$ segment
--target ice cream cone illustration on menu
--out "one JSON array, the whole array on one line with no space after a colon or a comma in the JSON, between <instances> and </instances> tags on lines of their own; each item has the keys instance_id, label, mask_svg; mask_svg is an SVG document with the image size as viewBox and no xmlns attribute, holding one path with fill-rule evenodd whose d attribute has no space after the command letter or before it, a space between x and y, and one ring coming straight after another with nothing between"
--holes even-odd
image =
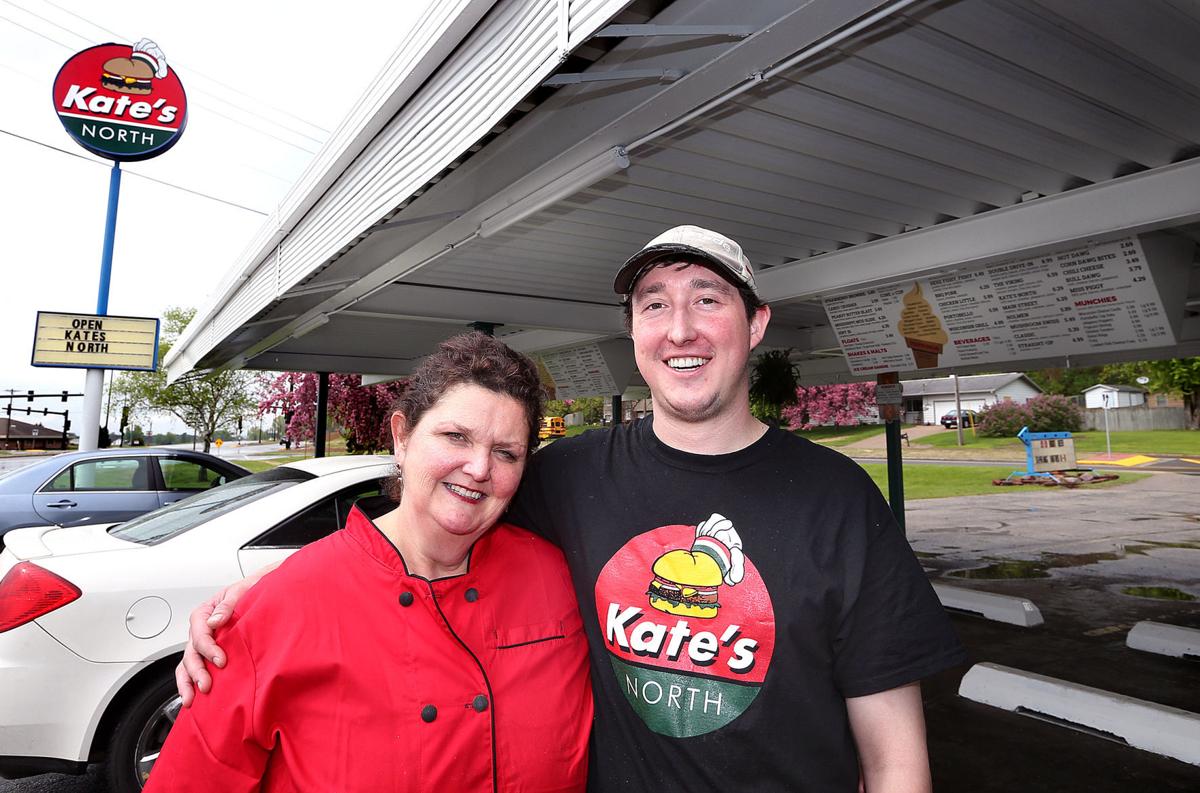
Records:
<instances>
[{"instance_id":1,"label":"ice cream cone illustration on menu","mask_svg":"<svg viewBox=\"0 0 1200 793\"><path fill-rule=\"evenodd\" d=\"M928 302L924 297L919 283L914 283L913 288L902 297L904 306L898 328L908 347L912 350L917 368L922 369L936 367L944 345L948 340L948 336L939 319Z\"/></svg>"}]
</instances>

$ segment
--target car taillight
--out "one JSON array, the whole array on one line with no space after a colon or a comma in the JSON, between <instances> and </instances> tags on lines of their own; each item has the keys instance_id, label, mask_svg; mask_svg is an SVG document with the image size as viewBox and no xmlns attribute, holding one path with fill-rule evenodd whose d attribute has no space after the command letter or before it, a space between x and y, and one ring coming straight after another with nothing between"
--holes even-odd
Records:
<instances>
[{"instance_id":1,"label":"car taillight","mask_svg":"<svg viewBox=\"0 0 1200 793\"><path fill-rule=\"evenodd\" d=\"M0 632L4 632L29 622L77 599L82 595L79 588L57 575L31 562L20 562L9 571L0 582Z\"/></svg>"}]
</instances>

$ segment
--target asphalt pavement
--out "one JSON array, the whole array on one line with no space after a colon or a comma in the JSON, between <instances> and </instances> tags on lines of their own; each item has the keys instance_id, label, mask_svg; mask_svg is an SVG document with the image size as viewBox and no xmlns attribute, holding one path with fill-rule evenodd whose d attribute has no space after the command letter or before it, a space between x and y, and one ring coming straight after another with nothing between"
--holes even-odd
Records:
<instances>
[{"instance_id":1,"label":"asphalt pavement","mask_svg":"<svg viewBox=\"0 0 1200 793\"><path fill-rule=\"evenodd\" d=\"M274 457L298 454L302 451L311 452L311 447L307 447L303 450L288 451L279 444L270 441L261 443L249 442L235 442L225 443L220 447L212 446L209 453L227 460L234 461L249 459L269 459ZM54 455L54 453L39 452L0 457L0 474L25 466ZM190 443L157 446L153 448L186 449L191 450L194 445ZM202 449L202 445L197 444L197 450ZM145 447L130 447L135 450Z\"/></svg>"},{"instance_id":2,"label":"asphalt pavement","mask_svg":"<svg viewBox=\"0 0 1200 793\"><path fill-rule=\"evenodd\" d=\"M1023 628L955 614L955 625L975 662L992 662L1200 714L1200 664L1127 649L1125 636L1134 623L1146 619L1200 629L1200 488L1192 476L1157 473L1143 481L1115 488L1067 490L1034 486L1021 498L1006 494L912 501L907 512L908 536L934 581L1029 599L1040 608L1046 623L1036 628ZM931 762L937 790L989 793L1082 791L1101 793L1200 791L1200 768L1132 748L1110 739L975 703L956 696L966 666L926 681L925 694ZM1131 596L1122 591L1132 587L1155 587L1198 599L1190 601Z\"/></svg>"}]
</instances>

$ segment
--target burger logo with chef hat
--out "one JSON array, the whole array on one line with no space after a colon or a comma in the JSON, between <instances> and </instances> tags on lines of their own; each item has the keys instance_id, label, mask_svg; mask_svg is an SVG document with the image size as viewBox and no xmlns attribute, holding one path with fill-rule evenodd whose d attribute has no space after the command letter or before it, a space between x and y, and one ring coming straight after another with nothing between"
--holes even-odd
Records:
<instances>
[{"instance_id":1,"label":"burger logo with chef hat","mask_svg":"<svg viewBox=\"0 0 1200 793\"><path fill-rule=\"evenodd\" d=\"M740 716L758 696L773 655L775 639L773 604L761 576L743 549L743 541L732 519L716 512L694 525L665 525L633 537L606 563L595 583L596 609L616 681L631 707L652 731L674 737L689 737L717 730Z\"/></svg>"},{"instance_id":2,"label":"burger logo with chef hat","mask_svg":"<svg viewBox=\"0 0 1200 793\"><path fill-rule=\"evenodd\" d=\"M165 56L160 48L150 39L141 39L133 47L129 57L114 57L104 63L100 82L102 86L121 93L141 95L151 94L152 82L154 78L163 79L169 72Z\"/></svg>"},{"instance_id":3,"label":"burger logo with chef hat","mask_svg":"<svg viewBox=\"0 0 1200 793\"><path fill-rule=\"evenodd\" d=\"M651 606L666 613L708 619L716 618L720 607L718 592L721 584L737 585L744 577L744 555L741 549L741 541L731 521L715 513L697 526L695 539L689 550L675 549L662 554L652 565L654 576L647 592Z\"/></svg>"},{"instance_id":4,"label":"burger logo with chef hat","mask_svg":"<svg viewBox=\"0 0 1200 793\"><path fill-rule=\"evenodd\" d=\"M134 161L148 159L166 151L178 141L186 125L187 113L186 94L175 70L170 67L161 46L144 37L132 45L111 43L94 46L77 53L66 61L55 78L53 96L56 112L66 131L77 143L92 153L115 161Z\"/></svg>"}]
</instances>

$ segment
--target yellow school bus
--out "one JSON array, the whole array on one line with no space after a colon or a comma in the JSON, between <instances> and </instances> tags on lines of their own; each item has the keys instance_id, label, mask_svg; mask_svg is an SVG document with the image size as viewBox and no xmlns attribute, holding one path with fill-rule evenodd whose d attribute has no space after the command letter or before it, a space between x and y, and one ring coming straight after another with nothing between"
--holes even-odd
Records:
<instances>
[{"instance_id":1,"label":"yellow school bus","mask_svg":"<svg viewBox=\"0 0 1200 793\"><path fill-rule=\"evenodd\" d=\"M564 421L562 417L546 417L542 419L542 426L539 431L539 439L542 440L565 437L566 433Z\"/></svg>"}]
</instances>

